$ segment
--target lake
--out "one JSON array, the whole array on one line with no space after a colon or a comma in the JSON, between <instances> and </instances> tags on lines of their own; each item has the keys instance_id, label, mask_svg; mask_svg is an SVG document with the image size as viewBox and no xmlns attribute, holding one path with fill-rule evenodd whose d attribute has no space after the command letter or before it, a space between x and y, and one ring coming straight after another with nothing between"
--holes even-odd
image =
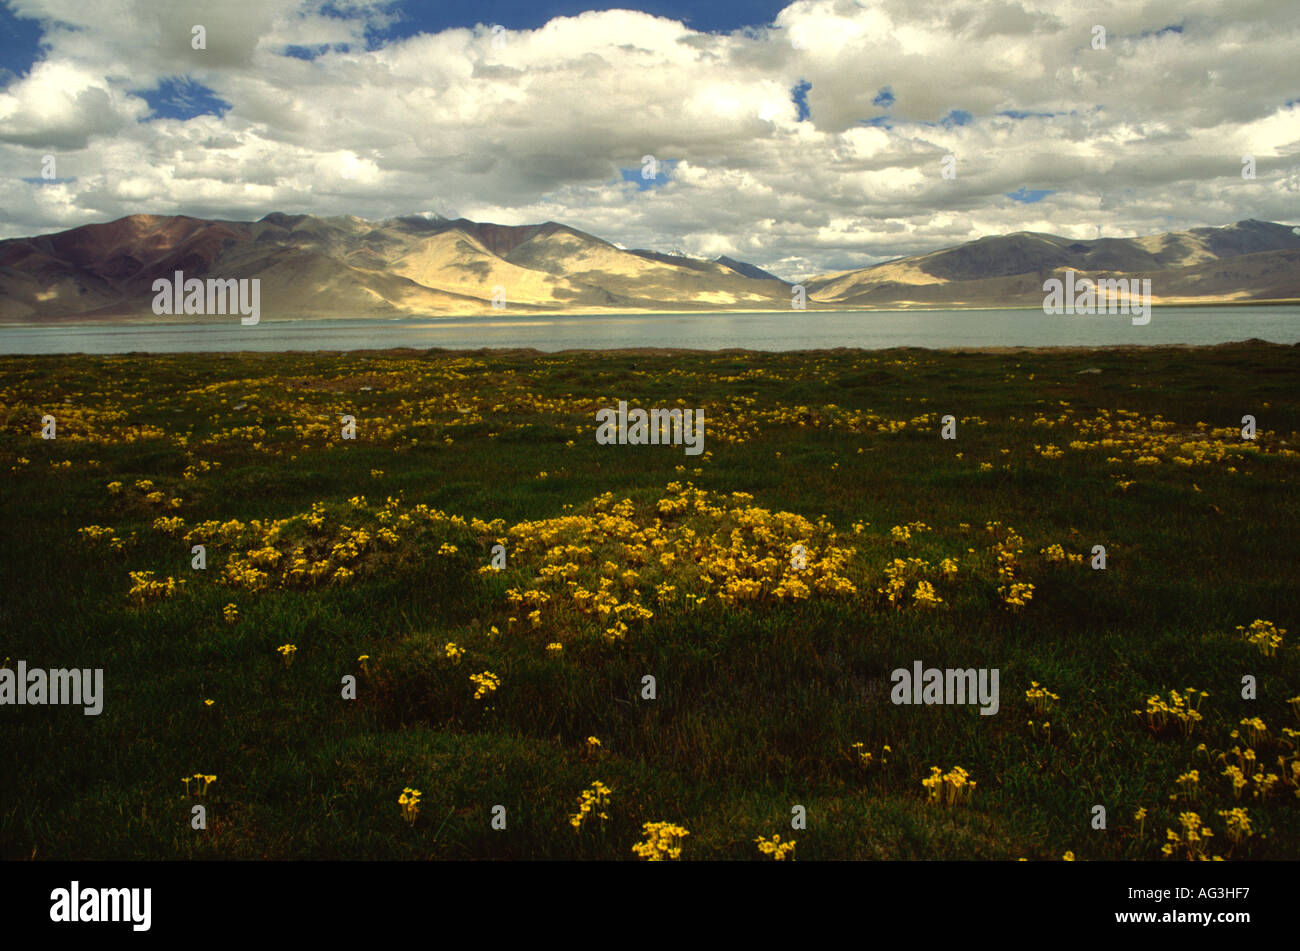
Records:
<instances>
[{"instance_id":1,"label":"lake","mask_svg":"<svg viewBox=\"0 0 1300 951\"><path fill-rule=\"evenodd\" d=\"M1188 344L1204 345L1255 339L1287 344L1300 343L1300 305L1237 307L1176 307L1152 309L1149 324L1135 327L1130 316L1049 316L1036 309L994 309L955 311L804 311L731 314L528 316L266 321L243 327L237 317L111 325L102 323L0 326L0 354L337 350L396 348L532 348L543 350L671 347L708 350L738 348L772 351L832 348L1076 346Z\"/></svg>"}]
</instances>

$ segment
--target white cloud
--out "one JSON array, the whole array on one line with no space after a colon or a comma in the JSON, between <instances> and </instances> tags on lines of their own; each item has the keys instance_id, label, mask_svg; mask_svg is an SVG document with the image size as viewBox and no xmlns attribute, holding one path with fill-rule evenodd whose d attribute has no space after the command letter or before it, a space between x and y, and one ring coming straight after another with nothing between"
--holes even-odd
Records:
<instances>
[{"instance_id":1,"label":"white cloud","mask_svg":"<svg viewBox=\"0 0 1300 951\"><path fill-rule=\"evenodd\" d=\"M1111 0L1081 10L1071 2L960 0L797 0L777 16L774 29L703 35L675 21L627 10L591 12L496 36L490 25L410 37L367 51L366 28L391 21L391 4L359 1L330 16L322 0L145 3L141 0L10 0L17 14L41 19L48 49L33 70L0 91L0 235L32 234L137 212L256 218L272 210L371 217L432 211L511 223L557 219L625 245L732 254L791 277L863 264L998 232L1044 229L1077 237L1142 233L1256 217L1293 222L1300 219L1300 106L1294 106L1294 44L1300 9L1292 0ZM181 76L208 87L232 107L221 118L153 119L138 92ZM620 168L639 171L644 154L677 164L667 185L647 191L621 179ZM56 153L62 185L34 184L46 152ZM810 121L799 122L790 90L809 81ZM331 49L310 62L284 54L288 45ZM1004 197L1023 188L1053 193L1031 205ZM1240 158L1255 155L1258 179L1242 181ZM1107 27L1107 50L1090 47L1094 23ZM208 49L191 49L192 25L207 29ZM939 162L956 155L956 180L943 179ZM884 87L895 99L887 109L872 104ZM944 120L958 110L971 116L966 125ZM884 115L890 128L862 124Z\"/></svg>"}]
</instances>

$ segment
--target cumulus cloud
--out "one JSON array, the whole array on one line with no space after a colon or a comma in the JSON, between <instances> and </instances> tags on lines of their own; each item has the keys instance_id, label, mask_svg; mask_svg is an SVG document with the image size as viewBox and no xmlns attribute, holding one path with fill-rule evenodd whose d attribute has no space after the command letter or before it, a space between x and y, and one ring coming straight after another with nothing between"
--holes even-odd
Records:
<instances>
[{"instance_id":1,"label":"cumulus cloud","mask_svg":"<svg viewBox=\"0 0 1300 951\"><path fill-rule=\"evenodd\" d=\"M556 219L629 247L681 248L704 255L729 254L793 278L865 264L995 233L1034 229L1082 237L1137 234L1254 218L1300 220L1300 114L1292 62L1300 9L1292 0L1113 0L1082 8L1063 0L796 0L767 25L725 34L700 33L679 22L626 9L555 18L538 29L494 31L489 24L374 42L375 30L392 25L402 12L394 3L311 0L146 3L142 0L8 0L15 13L41 21L44 47L35 67L0 90L0 236L30 234L141 212L240 218L278 211L375 217L434 212L514 224ZM211 90L230 110L181 120L152 114L142 94L171 79ZM639 169L649 154L671 169L665 181L638 188ZM39 179L44 154L58 159L57 185ZM1255 158L1256 179L1241 178L1244 155ZM207 49L193 49L193 26L204 26ZM803 120L792 91L802 83L807 112ZM1095 26L1105 28L1105 49L1094 48ZM950 154L956 177L941 174Z\"/></svg>"}]
</instances>

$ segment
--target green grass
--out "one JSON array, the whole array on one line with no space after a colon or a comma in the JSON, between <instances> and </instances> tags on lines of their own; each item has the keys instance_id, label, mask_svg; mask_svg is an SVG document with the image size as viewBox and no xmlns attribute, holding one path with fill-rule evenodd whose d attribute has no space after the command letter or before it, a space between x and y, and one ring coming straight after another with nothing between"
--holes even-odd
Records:
<instances>
[{"instance_id":1,"label":"green grass","mask_svg":"<svg viewBox=\"0 0 1300 951\"><path fill-rule=\"evenodd\" d=\"M712 354L389 353L0 358L0 655L38 667L104 667L107 699L99 718L70 707L0 707L7 780L0 784L0 858L630 858L644 821L685 825L687 859L757 859L756 835L796 839L798 860L976 858L1155 859L1179 811L1196 810L1215 833L1210 853L1256 859L1300 858L1300 798L1282 781L1269 797L1233 799L1221 768L1195 746L1225 751L1241 718L1262 717L1271 737L1256 748L1266 772L1294 753L1300 674L1297 596L1300 348L1248 344L1209 348L990 354L917 351ZM362 562L351 584L253 592L223 584L221 570L237 547L210 540L206 571L191 571L189 543L151 527L160 514L202 520L290 518L319 502L355 528L346 500L358 494L506 524L588 513L602 492L631 500L645 525L674 481L829 523L853 553L854 596L661 609L616 644L576 613L548 612L536 631L505 600L508 587L530 588L541 558L514 555L504 573L480 573L498 531L442 526ZM687 457L680 447L597 446L593 411L622 399L640 407L706 407L705 457ZM1001 669L1001 710L891 704L889 672L919 659L928 666ZM890 558L963 555L976 548L935 609L891 608L875 593ZM1225 432L1256 416L1260 438L1215 437L1226 457L1188 467L1173 463L1168 443L1157 466L1134 464L1157 416L1189 440L1199 421ZM1193 737L1153 736L1134 713L1150 694L1190 686L1210 692ZM992 520L1015 527L1034 598L1019 612L1001 603L987 557ZM971 805L949 809L928 805L921 783L933 765L965 767L979 783ZM1071 449L1072 421L1125 410L1138 414L1119 448ZM568 825L581 791L597 779L614 789L605 824L578 832ZM1050 741L1030 734L1025 690L1034 679L1059 694ZM129 601L130 570L186 581L176 596L141 606ZM1235 631L1261 617L1288 629L1282 650L1265 657ZM1088 557L1094 543L1107 547L1108 569L1044 563L1038 550L1056 542ZM1256 834L1230 851L1220 808L1246 806ZM489 711L473 699L468 675L486 669L502 677ZM887 763L860 770L849 753L852 742L893 747ZM1170 801L1178 774L1199 768L1202 791L1192 805ZM396 798L406 785L424 792L418 822L403 823ZM219 776L202 800L186 799L180 777L201 771ZM889 542L889 527L919 520L933 528L901 546ZM339 682L370 654L355 703L341 699ZM86 543L78 528L110 525L125 548ZM138 478L183 501L174 512L145 501ZM955 442L939 438L940 415L961 419ZM192 802L207 806L209 829L190 830ZM338 439L341 413L357 417L357 440ZM1258 700L1241 700L1242 675L1258 678ZM39 439L45 412L58 419L58 439ZM1089 827L1094 804L1107 807L1107 831ZM793 805L807 807L807 829L789 828ZM491 829L493 805L507 806L507 830ZM458 666L442 654L449 640L468 650ZM640 699L645 674L657 678L658 699ZM899 432L879 432L877 420L913 420ZM275 649L286 642L299 648L287 669ZM583 752L589 734L603 742L598 761ZM238 603L240 622L224 624L221 606ZM1052 443L1065 455L1047 459L1033 447ZM220 467L183 478L198 459ZM1131 815L1150 810L1141 837Z\"/></svg>"}]
</instances>

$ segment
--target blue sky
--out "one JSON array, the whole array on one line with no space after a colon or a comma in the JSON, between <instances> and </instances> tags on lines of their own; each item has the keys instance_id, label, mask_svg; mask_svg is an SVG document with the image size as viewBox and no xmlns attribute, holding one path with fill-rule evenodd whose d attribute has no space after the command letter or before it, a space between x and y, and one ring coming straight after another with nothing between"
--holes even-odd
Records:
<instances>
[{"instance_id":1,"label":"blue sky","mask_svg":"<svg viewBox=\"0 0 1300 951\"><path fill-rule=\"evenodd\" d=\"M700 32L730 31L748 26L766 26L788 3L769 0L667 0L630 0L626 3L536 2L528 0L476 0L465 4L434 2L407 2L396 5L402 17L392 28L392 36L408 36L418 32L436 32L452 27L469 27L478 23L501 24L510 29L536 29L555 17L572 16L587 11L629 9L680 21Z\"/></svg>"},{"instance_id":2,"label":"blue sky","mask_svg":"<svg viewBox=\"0 0 1300 951\"><path fill-rule=\"evenodd\" d=\"M0 85L28 70L37 57L41 30L39 21L17 17L7 5L0 5Z\"/></svg>"}]
</instances>

